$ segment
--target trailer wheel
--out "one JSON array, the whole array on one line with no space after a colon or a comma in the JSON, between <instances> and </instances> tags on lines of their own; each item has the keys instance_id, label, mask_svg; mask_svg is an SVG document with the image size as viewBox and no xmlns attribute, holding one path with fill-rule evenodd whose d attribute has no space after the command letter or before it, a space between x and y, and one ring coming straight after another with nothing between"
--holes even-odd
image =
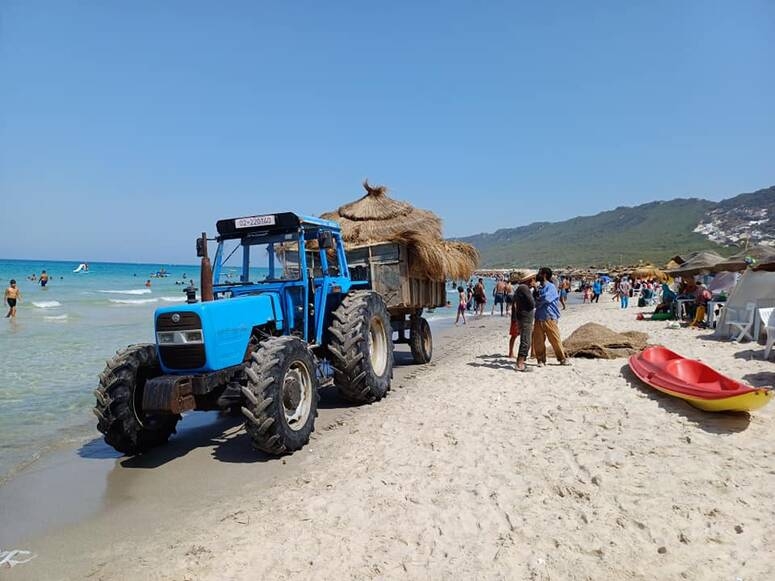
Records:
<instances>
[{"instance_id":1,"label":"trailer wheel","mask_svg":"<svg viewBox=\"0 0 775 581\"><path fill-rule=\"evenodd\" d=\"M140 454L154 447L165 443L175 431L175 427L180 418L179 414L147 413L142 412L143 389L146 381L161 374L156 347L152 344L137 344L120 351L108 362L106 368L100 375L99 387L95 391L96 403L94 412L98 419L97 428L104 436L105 441L118 451L128 455Z\"/></svg>"},{"instance_id":2,"label":"trailer wheel","mask_svg":"<svg viewBox=\"0 0 775 581\"><path fill-rule=\"evenodd\" d=\"M393 367L393 347L390 317L382 297L373 291L354 291L347 295L339 306L333 313L333 324L329 327L330 341L328 346L335 372L335 381L342 396L347 400L358 403L366 403L380 400L389 391Z\"/></svg>"},{"instance_id":3,"label":"trailer wheel","mask_svg":"<svg viewBox=\"0 0 775 581\"><path fill-rule=\"evenodd\" d=\"M280 455L298 450L307 444L314 429L318 401L316 367L314 359L306 343L295 336L272 337L264 341L245 367L247 385L242 387L245 403L241 410L246 419L246 428L254 447L270 454Z\"/></svg>"},{"instance_id":4,"label":"trailer wheel","mask_svg":"<svg viewBox=\"0 0 775 581\"><path fill-rule=\"evenodd\" d=\"M414 362L418 364L425 364L431 361L433 350L433 341L430 326L427 320L423 317L417 317L412 320L409 343Z\"/></svg>"}]
</instances>

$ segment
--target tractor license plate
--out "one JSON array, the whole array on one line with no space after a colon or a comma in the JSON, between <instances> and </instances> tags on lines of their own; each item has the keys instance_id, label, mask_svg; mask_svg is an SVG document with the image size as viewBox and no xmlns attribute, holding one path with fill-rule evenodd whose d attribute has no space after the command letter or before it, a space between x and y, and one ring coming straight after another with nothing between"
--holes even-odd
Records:
<instances>
[{"instance_id":1,"label":"tractor license plate","mask_svg":"<svg viewBox=\"0 0 775 581\"><path fill-rule=\"evenodd\" d=\"M256 216L240 218L235 219L235 228L245 228L275 225L275 215L264 215L262 216Z\"/></svg>"}]
</instances>

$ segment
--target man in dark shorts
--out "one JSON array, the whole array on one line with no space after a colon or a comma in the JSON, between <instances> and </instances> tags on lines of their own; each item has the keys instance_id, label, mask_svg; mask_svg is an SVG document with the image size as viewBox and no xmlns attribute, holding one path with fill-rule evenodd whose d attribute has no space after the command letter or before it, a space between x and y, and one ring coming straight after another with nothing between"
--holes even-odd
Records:
<instances>
[{"instance_id":1,"label":"man in dark shorts","mask_svg":"<svg viewBox=\"0 0 775 581\"><path fill-rule=\"evenodd\" d=\"M525 284L533 278L530 277L521 281L514 292L512 305L509 353L509 357L513 357L513 347L517 337L520 337L516 367L517 371L527 371L526 361L530 351L534 319L535 302L531 289Z\"/></svg>"},{"instance_id":2,"label":"man in dark shorts","mask_svg":"<svg viewBox=\"0 0 775 581\"><path fill-rule=\"evenodd\" d=\"M502 277L498 276L495 286L493 290L493 294L494 300L491 315L494 315L494 313L496 306L500 305L500 315L503 316L504 315L505 293L506 284Z\"/></svg>"},{"instance_id":3,"label":"man in dark shorts","mask_svg":"<svg viewBox=\"0 0 775 581\"><path fill-rule=\"evenodd\" d=\"M10 280L10 286L5 291L4 298L9 307L9 310L5 318L12 318L16 316L16 309L17 301L21 299L21 294L19 290L16 286L16 281L13 279Z\"/></svg>"},{"instance_id":4,"label":"man in dark shorts","mask_svg":"<svg viewBox=\"0 0 775 581\"><path fill-rule=\"evenodd\" d=\"M46 271L47 270L42 270L41 274L39 278L39 283L41 287L46 287L47 283L48 283L49 277Z\"/></svg>"},{"instance_id":5,"label":"man in dark shorts","mask_svg":"<svg viewBox=\"0 0 775 581\"><path fill-rule=\"evenodd\" d=\"M484 286L484 282L482 278L479 278L477 283L474 288L475 313L478 317L483 315L484 306L486 302L486 296Z\"/></svg>"}]
</instances>

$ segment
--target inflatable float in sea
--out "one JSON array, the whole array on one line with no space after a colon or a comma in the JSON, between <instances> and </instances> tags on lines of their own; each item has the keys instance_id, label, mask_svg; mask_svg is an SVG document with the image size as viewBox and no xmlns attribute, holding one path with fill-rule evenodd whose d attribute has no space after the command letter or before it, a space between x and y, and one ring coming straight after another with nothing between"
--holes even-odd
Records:
<instances>
[{"instance_id":1,"label":"inflatable float in sea","mask_svg":"<svg viewBox=\"0 0 775 581\"><path fill-rule=\"evenodd\" d=\"M711 367L697 360L686 358L664 347L652 346L629 358L629 365L634 374L650 386L664 393L684 400L693 406L705 411L713 412L730 411L752 411L764 407L773 397L773 390L769 388L754 388L723 375Z\"/></svg>"},{"instance_id":2,"label":"inflatable float in sea","mask_svg":"<svg viewBox=\"0 0 775 581\"><path fill-rule=\"evenodd\" d=\"M84 263L81 263L77 268L72 271L74 273L87 273L89 272L88 268L88 264Z\"/></svg>"}]
</instances>

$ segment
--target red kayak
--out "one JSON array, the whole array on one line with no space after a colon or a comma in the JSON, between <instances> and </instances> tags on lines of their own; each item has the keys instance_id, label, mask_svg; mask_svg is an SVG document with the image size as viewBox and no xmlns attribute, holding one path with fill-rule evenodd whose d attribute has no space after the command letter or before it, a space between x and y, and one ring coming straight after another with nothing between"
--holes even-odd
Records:
<instances>
[{"instance_id":1,"label":"red kayak","mask_svg":"<svg viewBox=\"0 0 775 581\"><path fill-rule=\"evenodd\" d=\"M659 346L652 346L629 358L630 369L644 382L660 391L685 400L692 405L706 411L750 411L761 408L772 399L773 390L766 388L754 388L723 375L700 361L686 358L666 348Z\"/></svg>"}]
</instances>

